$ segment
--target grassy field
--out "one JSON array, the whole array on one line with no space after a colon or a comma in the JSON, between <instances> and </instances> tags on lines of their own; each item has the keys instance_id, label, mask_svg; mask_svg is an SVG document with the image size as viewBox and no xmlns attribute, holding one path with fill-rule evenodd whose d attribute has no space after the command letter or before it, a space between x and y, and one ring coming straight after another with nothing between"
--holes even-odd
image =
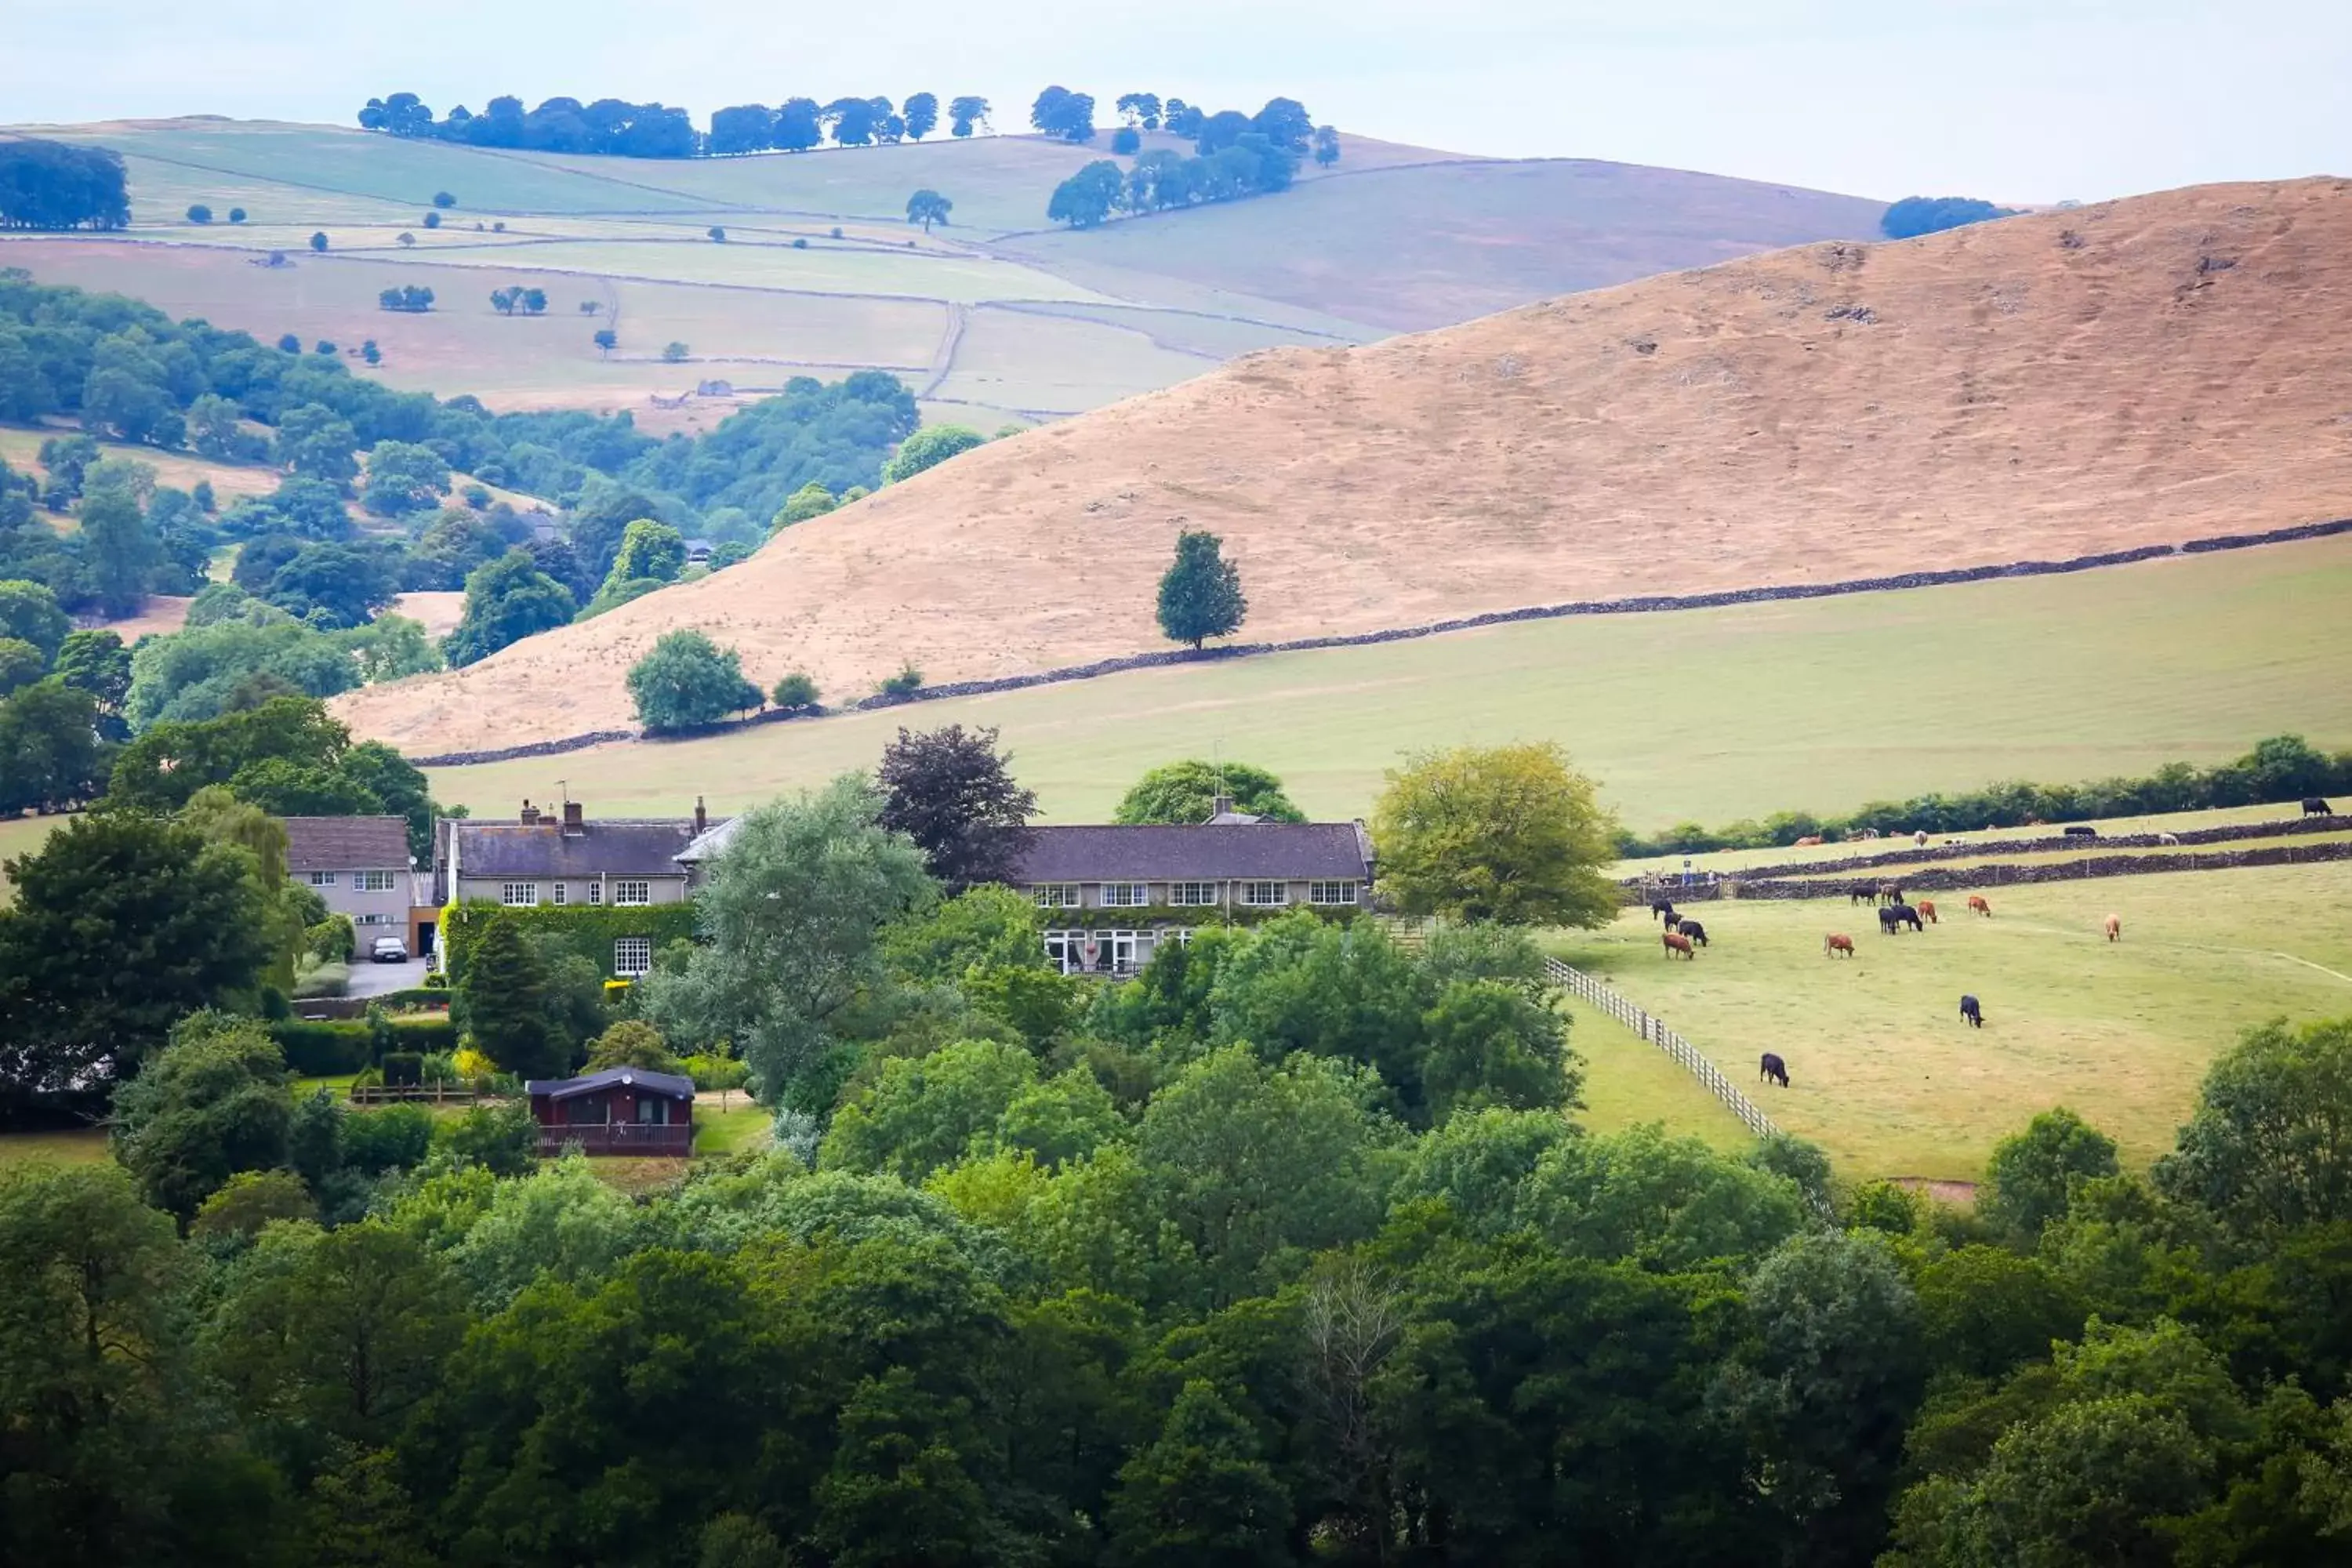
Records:
<instances>
[{"instance_id":1,"label":"grassy field","mask_svg":"<svg viewBox=\"0 0 2352 1568\"><path fill-rule=\"evenodd\" d=\"M709 1099L698 1100L694 1110L695 1130L694 1150L698 1156L729 1154L761 1146L772 1121L772 1112L740 1093L731 1096L732 1104L724 1110Z\"/></svg>"},{"instance_id":2,"label":"grassy field","mask_svg":"<svg viewBox=\"0 0 2352 1568\"><path fill-rule=\"evenodd\" d=\"M1100 820L1141 772L1175 757L1221 755L1274 769L1311 816L1367 816L1386 769L1412 748L1536 739L1560 741L1632 827L1647 832L1684 819L1718 823L1780 809L1845 810L1867 801L2021 777L2053 783L2143 772L2174 760L2210 764L2237 757L2263 735L2295 731L2323 748L2352 743L2340 673L2352 658L2352 540L2334 539L2074 574L1666 614L1529 622L1442 637L1141 671L1064 685L780 725L727 736L434 772L437 797L499 813L567 778L595 811L682 811L701 793L715 810L734 810L873 762L900 725L995 725L1051 821Z\"/></svg>"},{"instance_id":3,"label":"grassy field","mask_svg":"<svg viewBox=\"0 0 2352 1568\"><path fill-rule=\"evenodd\" d=\"M94 1163L110 1158L106 1131L99 1128L78 1129L0 1133L0 1170L17 1163Z\"/></svg>"},{"instance_id":4,"label":"grassy field","mask_svg":"<svg viewBox=\"0 0 2352 1568\"><path fill-rule=\"evenodd\" d=\"M2339 865L2233 870L2001 889L1990 921L1956 911L1922 933L1880 938L1864 911L1834 900L1723 902L1701 911L1712 942L1691 963L1667 960L1644 911L1629 911L1605 931L1560 937L1555 950L1668 1021L1739 1083L1754 1079L1759 1053L1776 1050L1788 1061L1794 1087L1753 1091L1782 1127L1824 1145L1844 1175L1974 1180L1994 1142L2044 1108L2070 1104L2119 1142L2127 1163L2139 1166L2170 1147L2208 1063L2244 1028L2277 1016L2300 1020L2352 1015L2352 880ZM1822 938L1830 930L1853 933L1860 950L1853 961L1824 957ZM1969 1031L1956 1012L1963 992L1980 997L1987 1024ZM2100 925L2109 912L2121 917L2123 941L2106 943Z\"/></svg>"}]
</instances>

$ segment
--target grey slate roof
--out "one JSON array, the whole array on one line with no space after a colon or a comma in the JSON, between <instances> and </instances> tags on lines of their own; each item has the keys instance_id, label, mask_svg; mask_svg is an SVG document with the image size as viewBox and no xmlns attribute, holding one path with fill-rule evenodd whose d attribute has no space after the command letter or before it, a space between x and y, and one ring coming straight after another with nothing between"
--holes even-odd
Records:
<instances>
[{"instance_id":1,"label":"grey slate roof","mask_svg":"<svg viewBox=\"0 0 2352 1568\"><path fill-rule=\"evenodd\" d=\"M689 866L716 859L726 848L744 818L738 816L718 822L702 834L695 837L674 858Z\"/></svg>"},{"instance_id":2,"label":"grey slate roof","mask_svg":"<svg viewBox=\"0 0 2352 1568\"><path fill-rule=\"evenodd\" d=\"M410 869L406 820L398 816L378 816L289 817L279 819L288 836L288 868L289 873L359 869Z\"/></svg>"},{"instance_id":3,"label":"grey slate roof","mask_svg":"<svg viewBox=\"0 0 2352 1568\"><path fill-rule=\"evenodd\" d=\"M581 879L603 875L638 878L678 878L686 874L675 858L693 837L692 819L627 819L591 818L581 835L565 836L558 819L527 826L516 822L457 820L448 825L455 840L457 875L465 879Z\"/></svg>"},{"instance_id":4,"label":"grey slate roof","mask_svg":"<svg viewBox=\"0 0 2352 1568\"><path fill-rule=\"evenodd\" d=\"M1291 824L1262 822L1244 825L1034 826L1014 879L1024 884L1121 881L1277 879L1361 880L1370 876L1371 845L1360 823Z\"/></svg>"},{"instance_id":5,"label":"grey slate roof","mask_svg":"<svg viewBox=\"0 0 2352 1568\"><path fill-rule=\"evenodd\" d=\"M624 1083L653 1089L671 1098L692 1099L696 1091L692 1080L688 1077L634 1068L614 1068L572 1079L551 1080L528 1080L525 1085L526 1095L564 1100Z\"/></svg>"}]
</instances>

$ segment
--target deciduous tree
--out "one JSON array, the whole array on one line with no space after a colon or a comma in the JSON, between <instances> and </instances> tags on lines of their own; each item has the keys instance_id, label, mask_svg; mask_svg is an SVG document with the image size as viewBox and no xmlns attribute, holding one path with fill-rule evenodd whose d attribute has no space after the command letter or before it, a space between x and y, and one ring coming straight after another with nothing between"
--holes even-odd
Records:
<instances>
[{"instance_id":1,"label":"deciduous tree","mask_svg":"<svg viewBox=\"0 0 2352 1568\"><path fill-rule=\"evenodd\" d=\"M1199 650L1209 637L1227 636L1241 627L1248 608L1236 567L1223 559L1219 536L1204 531L1184 531L1177 538L1174 559L1159 584L1158 620L1163 634L1171 640L1189 643Z\"/></svg>"},{"instance_id":2,"label":"deciduous tree","mask_svg":"<svg viewBox=\"0 0 2352 1568\"><path fill-rule=\"evenodd\" d=\"M1612 860L1613 820L1600 804L1592 781L1573 771L1556 744L1522 744L1414 754L1402 770L1392 770L1376 808L1374 837L1381 854L1381 884L1408 912L1518 925L1598 926L1614 916L1618 901L1601 869Z\"/></svg>"},{"instance_id":3,"label":"deciduous tree","mask_svg":"<svg viewBox=\"0 0 2352 1568\"><path fill-rule=\"evenodd\" d=\"M475 570L467 579L466 598L459 624L442 646L450 664L458 668L474 663L526 637L572 622L577 607L569 590L537 570L529 552L518 549Z\"/></svg>"},{"instance_id":4,"label":"deciduous tree","mask_svg":"<svg viewBox=\"0 0 2352 1568\"><path fill-rule=\"evenodd\" d=\"M733 648L721 648L698 628L681 628L662 635L652 649L630 669L626 680L639 722L654 731L682 730L712 723L761 700L761 694L742 676L740 656Z\"/></svg>"},{"instance_id":5,"label":"deciduous tree","mask_svg":"<svg viewBox=\"0 0 2352 1568\"><path fill-rule=\"evenodd\" d=\"M884 752L877 776L887 796L879 817L882 827L903 833L922 850L931 875L953 889L1009 880L1028 845L1027 823L1037 808L1034 793L1018 785L997 748L998 732L994 728L968 731L958 724L918 733L902 728Z\"/></svg>"},{"instance_id":6,"label":"deciduous tree","mask_svg":"<svg viewBox=\"0 0 2352 1568\"><path fill-rule=\"evenodd\" d=\"M1280 779L1266 770L1245 763L1190 759L1153 768L1129 788L1114 812L1113 821L1123 824L1196 824L1208 822L1219 796L1229 798L1235 811L1279 822L1305 822L1307 816L1286 797Z\"/></svg>"}]
</instances>

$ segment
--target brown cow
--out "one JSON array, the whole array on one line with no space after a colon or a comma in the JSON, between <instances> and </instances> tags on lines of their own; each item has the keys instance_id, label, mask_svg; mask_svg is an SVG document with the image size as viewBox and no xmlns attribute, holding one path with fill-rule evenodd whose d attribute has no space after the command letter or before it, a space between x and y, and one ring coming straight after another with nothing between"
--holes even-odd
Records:
<instances>
[{"instance_id":1,"label":"brown cow","mask_svg":"<svg viewBox=\"0 0 2352 1568\"><path fill-rule=\"evenodd\" d=\"M1824 948L1825 956L1833 956L1840 952L1850 958L1855 955L1854 941L1850 935L1840 933L1830 933L1825 936Z\"/></svg>"},{"instance_id":2,"label":"brown cow","mask_svg":"<svg viewBox=\"0 0 2352 1568\"><path fill-rule=\"evenodd\" d=\"M2111 942L2119 941L2120 937L2121 924L2119 917L2112 913L2105 917L2104 927L2106 939Z\"/></svg>"},{"instance_id":3,"label":"brown cow","mask_svg":"<svg viewBox=\"0 0 2352 1568\"><path fill-rule=\"evenodd\" d=\"M1890 881L1881 883L1876 890L1878 900L1882 904L1892 905L1903 903L1903 889L1898 883Z\"/></svg>"},{"instance_id":4,"label":"brown cow","mask_svg":"<svg viewBox=\"0 0 2352 1568\"><path fill-rule=\"evenodd\" d=\"M1800 837L1794 841L1793 847L1811 847L1822 846L1823 840L1822 836L1813 835Z\"/></svg>"},{"instance_id":5,"label":"brown cow","mask_svg":"<svg viewBox=\"0 0 2352 1568\"><path fill-rule=\"evenodd\" d=\"M1981 914L1988 918L1991 917L1992 912L1989 903L1981 895L1970 895L1968 900L1968 908L1970 912Z\"/></svg>"},{"instance_id":6,"label":"brown cow","mask_svg":"<svg viewBox=\"0 0 2352 1568\"><path fill-rule=\"evenodd\" d=\"M1668 931L1662 936L1666 956L1670 959L1677 953L1687 959L1695 960L1696 953L1694 944L1690 939L1674 931Z\"/></svg>"},{"instance_id":7,"label":"brown cow","mask_svg":"<svg viewBox=\"0 0 2352 1568\"><path fill-rule=\"evenodd\" d=\"M1916 906L1917 914L1927 923L1939 923L1937 908L1932 900L1921 899Z\"/></svg>"}]
</instances>

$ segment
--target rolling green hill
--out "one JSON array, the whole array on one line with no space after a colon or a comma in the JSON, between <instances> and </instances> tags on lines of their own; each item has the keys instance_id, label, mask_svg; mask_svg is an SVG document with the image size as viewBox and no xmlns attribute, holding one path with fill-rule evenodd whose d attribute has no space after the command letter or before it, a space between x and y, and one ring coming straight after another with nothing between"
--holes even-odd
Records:
<instances>
[{"instance_id":1,"label":"rolling green hill","mask_svg":"<svg viewBox=\"0 0 2352 1568\"><path fill-rule=\"evenodd\" d=\"M1877 203L1698 175L1602 164L1491 162L1350 138L1335 170L1307 164L1290 194L1119 222L1083 234L1040 233L1053 187L1106 150L1021 135L683 162L562 155L463 147L329 127L197 118L27 130L122 153L130 174L134 226L119 237L11 237L0 261L264 334L381 343L387 381L510 406L635 407L656 429L713 424L732 404L706 395L657 408L704 383L725 381L751 395L792 375L881 367L904 376L937 418L995 426L1075 413L1186 379L1235 355L1272 346L1343 344L1766 247L1870 232ZM559 297L547 321L520 323L489 311L487 294L527 273ZM396 321L374 310L374 294L392 281L431 285L441 300L431 316ZM955 203L950 224L926 234L902 221L908 195L928 186ZM436 229L424 223L440 192L457 198ZM621 338L608 356L590 341L600 326ZM219 216L205 226L184 216L197 203ZM670 342L688 345L683 364L662 361Z\"/></svg>"}]
</instances>

